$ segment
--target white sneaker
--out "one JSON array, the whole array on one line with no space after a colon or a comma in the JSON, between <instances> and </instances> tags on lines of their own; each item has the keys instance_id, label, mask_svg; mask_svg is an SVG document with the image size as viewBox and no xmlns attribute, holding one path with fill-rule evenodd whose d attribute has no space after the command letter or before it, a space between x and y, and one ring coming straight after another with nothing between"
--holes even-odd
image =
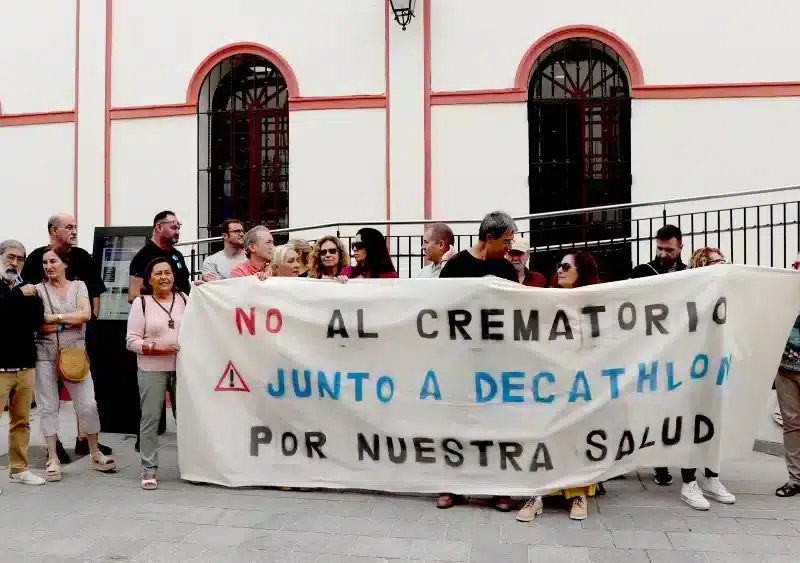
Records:
<instances>
[{"instance_id":1,"label":"white sneaker","mask_svg":"<svg viewBox=\"0 0 800 563\"><path fill-rule=\"evenodd\" d=\"M681 499L693 509L706 511L710 508L710 504L703 494L696 480L695 480L687 484L682 484L681 495Z\"/></svg>"},{"instance_id":2,"label":"white sneaker","mask_svg":"<svg viewBox=\"0 0 800 563\"><path fill-rule=\"evenodd\" d=\"M34 474L29 471L23 471L25 472L13 473L9 474L9 481L14 483L37 486L45 484L46 480Z\"/></svg>"},{"instance_id":3,"label":"white sneaker","mask_svg":"<svg viewBox=\"0 0 800 563\"><path fill-rule=\"evenodd\" d=\"M706 479L702 487L702 491L711 498L723 504L735 504L735 496L726 489L726 488L717 477Z\"/></svg>"}]
</instances>

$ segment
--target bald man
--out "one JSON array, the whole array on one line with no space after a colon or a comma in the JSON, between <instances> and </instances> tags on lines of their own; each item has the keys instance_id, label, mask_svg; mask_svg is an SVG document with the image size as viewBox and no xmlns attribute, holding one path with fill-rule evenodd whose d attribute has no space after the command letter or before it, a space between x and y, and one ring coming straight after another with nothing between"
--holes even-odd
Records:
<instances>
[{"instance_id":1,"label":"bald man","mask_svg":"<svg viewBox=\"0 0 800 563\"><path fill-rule=\"evenodd\" d=\"M92 307L92 320L87 326L87 349L91 360L93 345L93 326L100 309L100 296L107 291L101 275L100 268L87 251L77 246L77 222L71 213L58 213L48 218L47 227L50 247L68 256L67 277L72 280L82 280L87 287ZM43 256L48 246L33 249L25 262L20 275L25 284L40 284L44 280ZM78 456L88 455L89 448L85 433L78 423L78 437L76 441L75 451ZM71 461L59 439L57 443L57 450L60 462L65 465ZM108 455L112 453L112 449L101 444L100 448L103 454Z\"/></svg>"}]
</instances>

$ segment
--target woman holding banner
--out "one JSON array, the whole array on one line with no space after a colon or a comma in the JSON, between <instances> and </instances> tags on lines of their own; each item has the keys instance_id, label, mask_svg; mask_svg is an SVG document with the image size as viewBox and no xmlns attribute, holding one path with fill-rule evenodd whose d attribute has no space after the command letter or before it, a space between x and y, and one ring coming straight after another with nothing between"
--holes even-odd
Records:
<instances>
[{"instance_id":1,"label":"woman holding banner","mask_svg":"<svg viewBox=\"0 0 800 563\"><path fill-rule=\"evenodd\" d=\"M347 265L347 256L344 246L338 237L328 235L324 236L317 240L311 252L310 259L310 266L308 277L314 279L337 279Z\"/></svg>"},{"instance_id":2,"label":"woman holding banner","mask_svg":"<svg viewBox=\"0 0 800 563\"><path fill-rule=\"evenodd\" d=\"M600 283L597 264L593 256L588 252L578 251L564 256L551 280L551 287L556 287L570 289ZM599 487L595 484L570 488L552 492L547 496L563 496L570 504L570 518L574 520L582 520L587 518L588 514L587 497L596 496ZM523 522L530 522L543 512L543 501L541 496L530 498L516 516L516 520Z\"/></svg>"},{"instance_id":3,"label":"woman holding banner","mask_svg":"<svg viewBox=\"0 0 800 563\"><path fill-rule=\"evenodd\" d=\"M141 411L140 432L140 453L143 470L141 480L142 489L153 490L158 487L156 476L158 468L158 428L168 389L173 400L172 409L175 416L176 358L179 351L178 338L186 305L186 296L177 289L172 265L166 257L153 259L146 267L142 294L132 303L127 326L127 348L137 354L138 378Z\"/></svg>"},{"instance_id":4,"label":"woman holding banner","mask_svg":"<svg viewBox=\"0 0 800 563\"><path fill-rule=\"evenodd\" d=\"M269 266L271 270L271 275L275 277L298 277L300 272L301 265L297 251L291 245L288 244L279 246L274 249L272 261Z\"/></svg>"},{"instance_id":5,"label":"woman holding banner","mask_svg":"<svg viewBox=\"0 0 800 563\"><path fill-rule=\"evenodd\" d=\"M706 495L723 504L735 504L735 496L729 492L719 479L719 474L706 467L704 473L705 479L702 487L696 482L696 468L681 468L681 474L682 480L681 499L693 509L706 511L710 508L710 504L706 498ZM717 265L726 263L725 257L719 248L705 247L694 251L690 259L688 268L696 268ZM671 482L668 468L655 468L659 477L658 484Z\"/></svg>"}]
</instances>

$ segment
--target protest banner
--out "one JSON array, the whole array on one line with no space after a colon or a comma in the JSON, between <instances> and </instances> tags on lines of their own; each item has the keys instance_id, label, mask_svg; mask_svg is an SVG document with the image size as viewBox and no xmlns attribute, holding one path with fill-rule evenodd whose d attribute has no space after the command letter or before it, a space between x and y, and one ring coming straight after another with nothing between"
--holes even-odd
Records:
<instances>
[{"instance_id":1,"label":"protest banner","mask_svg":"<svg viewBox=\"0 0 800 563\"><path fill-rule=\"evenodd\" d=\"M752 449L759 417L800 304L800 276L792 271L725 265L570 290L529 288L494 278L458 280L352 280L348 282L273 278L262 282L254 277L210 283L193 290L182 326L178 367L178 445L181 476L186 480L232 486L336 487L403 492L525 495L597 482L638 468L656 466L719 468L722 456L738 456Z\"/></svg>"}]
</instances>

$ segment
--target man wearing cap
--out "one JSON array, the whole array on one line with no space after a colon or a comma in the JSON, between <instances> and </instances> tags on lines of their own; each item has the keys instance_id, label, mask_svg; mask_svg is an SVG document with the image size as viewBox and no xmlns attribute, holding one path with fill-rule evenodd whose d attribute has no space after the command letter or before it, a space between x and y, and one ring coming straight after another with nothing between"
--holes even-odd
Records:
<instances>
[{"instance_id":1,"label":"man wearing cap","mask_svg":"<svg viewBox=\"0 0 800 563\"><path fill-rule=\"evenodd\" d=\"M516 270L519 282L524 285L532 287L538 287L542 288L547 287L547 280L543 275L537 272L531 270L525 265L529 262L530 254L530 244L520 236L515 238L509 251L507 257Z\"/></svg>"}]
</instances>

